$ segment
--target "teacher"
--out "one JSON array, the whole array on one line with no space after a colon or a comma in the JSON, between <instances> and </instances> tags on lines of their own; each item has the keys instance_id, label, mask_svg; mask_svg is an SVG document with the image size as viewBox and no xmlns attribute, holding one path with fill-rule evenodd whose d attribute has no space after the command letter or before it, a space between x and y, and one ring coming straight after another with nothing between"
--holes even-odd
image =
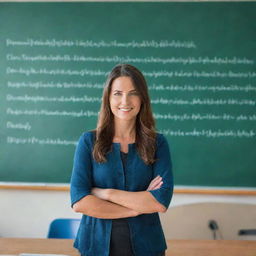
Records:
<instances>
[{"instance_id":1,"label":"teacher","mask_svg":"<svg viewBox=\"0 0 256 256\"><path fill-rule=\"evenodd\" d=\"M82 256L163 256L167 247L158 212L165 212L168 208L172 197L173 187L172 167L168 143L165 137L155 131L155 122L152 114L146 81L141 72L133 66L126 64L119 64L113 68L107 79L103 94L102 103L96 130L83 133L79 139L75 153L71 182L71 202L73 210L83 214L81 222L75 242L74 247L78 249Z\"/></svg>"}]
</instances>

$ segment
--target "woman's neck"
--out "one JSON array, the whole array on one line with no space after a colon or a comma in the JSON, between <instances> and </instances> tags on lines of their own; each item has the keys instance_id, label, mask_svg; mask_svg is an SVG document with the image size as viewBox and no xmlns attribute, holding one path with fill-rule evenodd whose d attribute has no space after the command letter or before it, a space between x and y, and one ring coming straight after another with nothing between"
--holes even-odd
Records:
<instances>
[{"instance_id":1,"label":"woman's neck","mask_svg":"<svg viewBox=\"0 0 256 256\"><path fill-rule=\"evenodd\" d=\"M114 142L123 142L134 143L135 141L136 134L135 127L135 122L115 122L115 130L114 139L113 137Z\"/></svg>"}]
</instances>

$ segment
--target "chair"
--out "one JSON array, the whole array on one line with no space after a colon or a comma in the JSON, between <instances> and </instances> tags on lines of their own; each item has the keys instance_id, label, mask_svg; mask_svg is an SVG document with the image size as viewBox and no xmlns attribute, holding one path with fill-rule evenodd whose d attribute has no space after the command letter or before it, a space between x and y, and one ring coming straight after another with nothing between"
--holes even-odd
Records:
<instances>
[{"instance_id":1,"label":"chair","mask_svg":"<svg viewBox=\"0 0 256 256\"><path fill-rule=\"evenodd\" d=\"M59 218L61 219L56 219L51 222L48 233L47 238L70 239L74 239L75 238L79 227L80 221L80 219L71 219Z\"/></svg>"},{"instance_id":2,"label":"chair","mask_svg":"<svg viewBox=\"0 0 256 256\"><path fill-rule=\"evenodd\" d=\"M246 240L256 240L256 229L241 229L238 231L238 235L241 236L241 239Z\"/></svg>"}]
</instances>

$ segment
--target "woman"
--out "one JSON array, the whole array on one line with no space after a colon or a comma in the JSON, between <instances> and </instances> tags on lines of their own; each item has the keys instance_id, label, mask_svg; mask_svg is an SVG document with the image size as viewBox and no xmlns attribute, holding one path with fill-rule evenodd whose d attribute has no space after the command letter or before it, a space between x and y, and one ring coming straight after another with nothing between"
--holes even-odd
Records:
<instances>
[{"instance_id":1,"label":"woman","mask_svg":"<svg viewBox=\"0 0 256 256\"><path fill-rule=\"evenodd\" d=\"M73 170L71 180L71 201L74 211L83 214L78 233L74 245L83 256L165 256L166 244L159 217L158 212L165 212L169 205L173 190L173 181L171 169L171 162L168 144L163 135L156 133L150 103L146 82L140 71L131 65L121 64L113 68L108 77L103 93L103 99L96 130L84 133L80 138L75 153Z\"/></svg>"}]
</instances>

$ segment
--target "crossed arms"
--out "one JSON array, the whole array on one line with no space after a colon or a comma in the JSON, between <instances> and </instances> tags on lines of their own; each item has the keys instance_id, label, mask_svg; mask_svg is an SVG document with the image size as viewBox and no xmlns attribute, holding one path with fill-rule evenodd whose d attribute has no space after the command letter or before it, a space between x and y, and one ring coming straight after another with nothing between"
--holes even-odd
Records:
<instances>
[{"instance_id":1,"label":"crossed arms","mask_svg":"<svg viewBox=\"0 0 256 256\"><path fill-rule=\"evenodd\" d=\"M109 189L93 188L90 195L84 197L73 205L73 210L76 212L82 213L93 217L105 219L114 219L119 218L134 217L142 214L158 212L164 212L167 210L165 206L158 202L154 197L149 191L158 189L163 185L162 177L158 176L152 180L149 186L146 191L132 192L114 189Z\"/></svg>"}]
</instances>

